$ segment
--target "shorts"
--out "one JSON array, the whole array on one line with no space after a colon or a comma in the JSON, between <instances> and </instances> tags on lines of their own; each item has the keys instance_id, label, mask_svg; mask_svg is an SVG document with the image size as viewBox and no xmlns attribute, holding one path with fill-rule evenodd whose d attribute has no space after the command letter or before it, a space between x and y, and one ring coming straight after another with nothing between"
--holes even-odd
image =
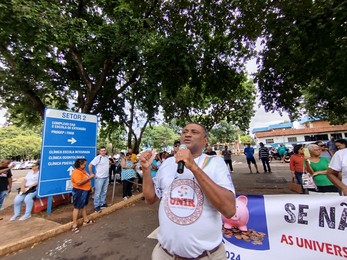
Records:
<instances>
[{"instance_id":1,"label":"shorts","mask_svg":"<svg viewBox=\"0 0 347 260\"><path fill-rule=\"evenodd\" d=\"M247 164L254 163L252 164L256 164L255 158L253 157L251 158L246 158L247 162Z\"/></svg>"},{"instance_id":2,"label":"shorts","mask_svg":"<svg viewBox=\"0 0 347 260\"><path fill-rule=\"evenodd\" d=\"M88 204L90 191L82 190L74 188L73 189L72 191L73 199L74 208L78 209L82 209Z\"/></svg>"}]
</instances>

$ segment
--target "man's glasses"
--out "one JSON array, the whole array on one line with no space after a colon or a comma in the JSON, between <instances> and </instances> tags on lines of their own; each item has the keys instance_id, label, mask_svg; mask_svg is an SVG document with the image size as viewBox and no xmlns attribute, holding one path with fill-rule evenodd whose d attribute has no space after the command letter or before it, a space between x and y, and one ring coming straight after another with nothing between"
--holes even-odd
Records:
<instances>
[{"instance_id":1,"label":"man's glasses","mask_svg":"<svg viewBox=\"0 0 347 260\"><path fill-rule=\"evenodd\" d=\"M179 144L175 144L174 147L179 147L181 145Z\"/></svg>"},{"instance_id":2,"label":"man's glasses","mask_svg":"<svg viewBox=\"0 0 347 260\"><path fill-rule=\"evenodd\" d=\"M320 147L325 147L325 145L323 144L321 145L317 145Z\"/></svg>"}]
</instances>

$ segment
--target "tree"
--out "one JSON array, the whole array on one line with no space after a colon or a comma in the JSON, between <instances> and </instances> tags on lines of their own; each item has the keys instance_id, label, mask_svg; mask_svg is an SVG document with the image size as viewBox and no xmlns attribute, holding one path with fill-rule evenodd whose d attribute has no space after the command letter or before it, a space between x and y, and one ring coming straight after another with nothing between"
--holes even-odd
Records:
<instances>
[{"instance_id":1,"label":"tree","mask_svg":"<svg viewBox=\"0 0 347 260\"><path fill-rule=\"evenodd\" d=\"M120 127L116 128L116 127L105 126L107 127L101 127L99 133L98 138L98 142L97 140L99 147L104 145L107 149L107 153L117 153L121 150L126 150L127 147L126 142L126 132L124 128Z\"/></svg>"},{"instance_id":2,"label":"tree","mask_svg":"<svg viewBox=\"0 0 347 260\"><path fill-rule=\"evenodd\" d=\"M159 149L162 147L164 147L173 145L174 141L180 138L179 134L175 133L175 131L170 127L166 124L162 124L160 125L159 125L148 127L144 133L143 141L142 142L144 147L150 147Z\"/></svg>"},{"instance_id":3,"label":"tree","mask_svg":"<svg viewBox=\"0 0 347 260\"><path fill-rule=\"evenodd\" d=\"M1 149L0 154L0 158L15 158L16 160L25 159L32 159L40 157L41 145L41 135L34 131L26 129L13 126L4 127L0 128L0 143Z\"/></svg>"},{"instance_id":4,"label":"tree","mask_svg":"<svg viewBox=\"0 0 347 260\"><path fill-rule=\"evenodd\" d=\"M345 112L347 108L347 98L345 88L347 80L347 44L346 40L347 30L346 24L347 16L347 1L325 0L314 1L310 0L298 1L281 1L269 1L262 15L266 16L262 19L264 28L262 36L263 42L263 49L260 53L257 80L261 94L261 102L264 106L266 111L289 111L292 120L304 113L338 124L347 122L347 116Z\"/></svg>"},{"instance_id":5,"label":"tree","mask_svg":"<svg viewBox=\"0 0 347 260\"><path fill-rule=\"evenodd\" d=\"M221 123L217 125L213 128L211 129L209 134L213 137L214 142L209 142L212 143L218 143L216 142L223 143L230 143L238 138L238 128L231 124L226 122L227 121L222 121Z\"/></svg>"},{"instance_id":6,"label":"tree","mask_svg":"<svg viewBox=\"0 0 347 260\"><path fill-rule=\"evenodd\" d=\"M244 146L245 145L249 143L251 143L253 146L255 143L254 139L250 136L246 135L244 135L240 137L241 142Z\"/></svg>"},{"instance_id":7,"label":"tree","mask_svg":"<svg viewBox=\"0 0 347 260\"><path fill-rule=\"evenodd\" d=\"M261 6L254 0L249 2L241 1L166 1L162 0L146 1L113 0L69 1L6 1L1 4L0 25L0 58L1 106L7 108L9 119L16 124L35 124L41 120L46 106L99 115L101 123L123 125L129 129L129 144L134 137L132 129L134 121L123 109L132 103L147 116L144 128L150 123L155 121L155 114L161 105L167 120L176 117L186 120L191 119L198 120L211 127L225 117L242 128L247 127L253 112L251 108L254 100L254 87L246 83L244 61L253 55L254 42L260 29L259 24L253 22L255 15ZM133 97L137 101L140 93L143 99L140 103L134 102Z\"/></svg>"}]
</instances>

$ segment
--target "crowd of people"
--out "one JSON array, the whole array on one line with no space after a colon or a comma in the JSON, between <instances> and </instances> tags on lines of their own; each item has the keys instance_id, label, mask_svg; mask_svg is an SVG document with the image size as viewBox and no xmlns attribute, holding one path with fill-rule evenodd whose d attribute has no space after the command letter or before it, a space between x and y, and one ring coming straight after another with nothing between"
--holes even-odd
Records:
<instances>
[{"instance_id":1,"label":"crowd of people","mask_svg":"<svg viewBox=\"0 0 347 260\"><path fill-rule=\"evenodd\" d=\"M234 170L231 149L227 146L217 154L215 149L208 145L208 134L204 126L196 123L189 123L183 128L180 139L175 141L171 154L165 151L158 154L156 150L145 150L138 156L129 148L126 152L116 156L107 154L105 147L100 147L97 155L88 163L84 158L76 159L71 177L73 202L72 223L72 232L79 233L78 217L82 214L83 226L95 223L88 217L86 208L92 195L95 212L99 212L108 207L106 196L109 184L114 182L122 183L122 196L124 201L133 195L134 191L143 192L145 201L150 205L159 200L159 220L158 243L153 252L152 259L193 258L203 259L208 256L212 259L224 259L225 253L220 230L221 224L221 214L227 217L233 216L236 210L235 199L235 190L231 176ZM290 160L290 169L293 177L305 190L303 178L304 174L310 174L315 184L315 188L308 191L324 193L335 192L347 196L347 141L343 139L331 140L327 143L320 141L305 146L301 144L295 145ZM14 213L10 221L30 219L36 191L40 163L37 161L23 179L22 183L14 200ZM12 188L11 160L5 159L0 162L0 208L5 197ZM271 173L271 150L262 143L259 144L258 158L262 163L264 173ZM259 173L254 149L249 142L243 151L251 174L253 165L255 172ZM278 152L282 161L285 151L285 146L281 145ZM24 215L20 216L23 201L25 205ZM180 164L183 171L177 171Z\"/></svg>"},{"instance_id":2,"label":"crowd of people","mask_svg":"<svg viewBox=\"0 0 347 260\"><path fill-rule=\"evenodd\" d=\"M333 137L329 142L325 143L321 141L317 141L313 143L309 144L305 147L304 145L300 144L294 146L294 153L290 158L290 169L292 173L292 177L302 186L303 193L312 192L318 192L325 193L330 192L341 193L341 195L347 195L347 148L347 141L343 139L334 140ZM310 188L306 187L303 181L303 174L308 174L312 178L316 188ZM304 153L307 148L308 154Z\"/></svg>"}]
</instances>

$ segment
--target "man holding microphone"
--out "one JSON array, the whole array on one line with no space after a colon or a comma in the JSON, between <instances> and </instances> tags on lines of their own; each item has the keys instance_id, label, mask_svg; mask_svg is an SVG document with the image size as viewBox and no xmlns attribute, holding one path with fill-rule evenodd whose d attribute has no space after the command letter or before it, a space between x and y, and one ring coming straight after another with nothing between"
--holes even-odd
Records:
<instances>
[{"instance_id":1,"label":"man holding microphone","mask_svg":"<svg viewBox=\"0 0 347 260\"><path fill-rule=\"evenodd\" d=\"M146 151L141 154L140 160L143 172L143 191L146 203L152 204L160 199L159 218L158 243L154 249L152 255L152 260L181 259L212 259L217 260L226 259L226 254L222 239L222 227L221 214L228 218L232 217L235 213L235 191L228 168L221 157L213 157L202 153L203 149L208 142L208 135L205 127L197 123L189 123L183 129L181 135L181 145L175 156L167 159L159 169L156 176L152 179L150 173L150 166L155 156L155 151Z\"/></svg>"}]
</instances>

